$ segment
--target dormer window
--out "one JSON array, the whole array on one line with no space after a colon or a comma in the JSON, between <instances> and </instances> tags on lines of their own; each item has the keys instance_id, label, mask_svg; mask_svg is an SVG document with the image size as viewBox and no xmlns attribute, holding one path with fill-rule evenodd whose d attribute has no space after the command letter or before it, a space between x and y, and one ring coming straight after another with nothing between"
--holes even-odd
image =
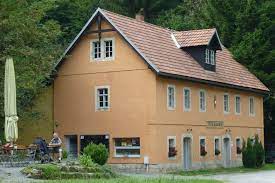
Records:
<instances>
[{"instance_id":1,"label":"dormer window","mask_svg":"<svg viewBox=\"0 0 275 183\"><path fill-rule=\"evenodd\" d=\"M215 51L214 50L210 50L210 61L211 65L215 65Z\"/></svg>"},{"instance_id":2,"label":"dormer window","mask_svg":"<svg viewBox=\"0 0 275 183\"><path fill-rule=\"evenodd\" d=\"M205 50L205 63L208 64L215 65L215 51L207 48Z\"/></svg>"},{"instance_id":3,"label":"dormer window","mask_svg":"<svg viewBox=\"0 0 275 183\"><path fill-rule=\"evenodd\" d=\"M209 64L209 54L210 50L208 49L206 49L205 52L205 63Z\"/></svg>"}]
</instances>

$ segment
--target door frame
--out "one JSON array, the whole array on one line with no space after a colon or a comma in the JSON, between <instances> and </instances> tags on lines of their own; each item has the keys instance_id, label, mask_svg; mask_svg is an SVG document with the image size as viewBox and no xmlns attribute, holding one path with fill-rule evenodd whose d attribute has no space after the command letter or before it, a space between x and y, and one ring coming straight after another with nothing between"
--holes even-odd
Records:
<instances>
[{"instance_id":1,"label":"door frame","mask_svg":"<svg viewBox=\"0 0 275 183\"><path fill-rule=\"evenodd\" d=\"M223 167L227 168L231 167L232 161L232 153L231 142L232 140L230 135L228 134L227 134L223 136L222 139L222 159ZM224 141L225 139L229 139L229 166L226 165L225 152L225 145Z\"/></svg>"},{"instance_id":2,"label":"door frame","mask_svg":"<svg viewBox=\"0 0 275 183\"><path fill-rule=\"evenodd\" d=\"M181 153L182 159L182 164L181 164L183 169L186 170L184 166L184 162L185 164L184 159L184 140L185 138L189 138L190 140L190 169L189 169L190 171L193 167L193 162L192 164L193 156L193 144L192 146L193 142L193 135L190 133L186 133L182 135L181 142L181 147L182 155Z\"/></svg>"}]
</instances>

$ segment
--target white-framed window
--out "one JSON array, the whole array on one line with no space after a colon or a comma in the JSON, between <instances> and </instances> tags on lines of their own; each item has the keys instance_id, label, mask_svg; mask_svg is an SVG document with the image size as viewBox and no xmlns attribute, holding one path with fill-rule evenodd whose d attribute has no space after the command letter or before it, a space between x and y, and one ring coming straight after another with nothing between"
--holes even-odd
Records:
<instances>
[{"instance_id":1,"label":"white-framed window","mask_svg":"<svg viewBox=\"0 0 275 183\"><path fill-rule=\"evenodd\" d=\"M104 40L105 52L105 58L112 58L113 56L113 40Z\"/></svg>"},{"instance_id":2,"label":"white-framed window","mask_svg":"<svg viewBox=\"0 0 275 183\"><path fill-rule=\"evenodd\" d=\"M138 137L135 137L131 138L114 138L114 156L117 157L123 157L136 158L140 157L140 147L141 149L140 142L140 138Z\"/></svg>"},{"instance_id":3,"label":"white-framed window","mask_svg":"<svg viewBox=\"0 0 275 183\"><path fill-rule=\"evenodd\" d=\"M206 138L205 137L201 137L199 138L200 152L200 156L206 156L207 152L206 147Z\"/></svg>"},{"instance_id":4,"label":"white-framed window","mask_svg":"<svg viewBox=\"0 0 275 183\"><path fill-rule=\"evenodd\" d=\"M191 111L191 92L190 88L184 88L183 91L183 100L184 98L183 105L184 103L183 107L184 105L184 111Z\"/></svg>"},{"instance_id":5,"label":"white-framed window","mask_svg":"<svg viewBox=\"0 0 275 183\"><path fill-rule=\"evenodd\" d=\"M169 110L174 110L176 106L176 95L175 86L173 85L168 85L167 88L167 106Z\"/></svg>"},{"instance_id":6,"label":"white-framed window","mask_svg":"<svg viewBox=\"0 0 275 183\"><path fill-rule=\"evenodd\" d=\"M167 138L168 154L168 159L175 159L177 154L176 147L176 137L174 136L168 136Z\"/></svg>"},{"instance_id":7,"label":"white-framed window","mask_svg":"<svg viewBox=\"0 0 275 183\"><path fill-rule=\"evenodd\" d=\"M99 39L95 39L91 41L91 59L95 61L109 61L114 59L115 43L115 39L113 38L102 38L99 42Z\"/></svg>"},{"instance_id":8,"label":"white-framed window","mask_svg":"<svg viewBox=\"0 0 275 183\"><path fill-rule=\"evenodd\" d=\"M242 153L242 145L241 138L237 137L236 140L236 154L239 155Z\"/></svg>"},{"instance_id":9,"label":"white-framed window","mask_svg":"<svg viewBox=\"0 0 275 183\"><path fill-rule=\"evenodd\" d=\"M220 146L221 148L220 142L220 138L218 137L214 137L214 155L217 156L221 154L221 149Z\"/></svg>"},{"instance_id":10,"label":"white-framed window","mask_svg":"<svg viewBox=\"0 0 275 183\"><path fill-rule=\"evenodd\" d=\"M92 53L93 59L98 60L96 59L101 59L101 42L97 41L93 41L92 44Z\"/></svg>"},{"instance_id":11,"label":"white-framed window","mask_svg":"<svg viewBox=\"0 0 275 183\"><path fill-rule=\"evenodd\" d=\"M241 112L241 97L238 95L236 95L235 98L235 114L240 114Z\"/></svg>"},{"instance_id":12,"label":"white-framed window","mask_svg":"<svg viewBox=\"0 0 275 183\"><path fill-rule=\"evenodd\" d=\"M211 62L209 60L210 50L206 48L205 53L205 63L209 64Z\"/></svg>"},{"instance_id":13,"label":"white-framed window","mask_svg":"<svg viewBox=\"0 0 275 183\"><path fill-rule=\"evenodd\" d=\"M249 97L249 115L251 116L255 116L255 102L254 97Z\"/></svg>"},{"instance_id":14,"label":"white-framed window","mask_svg":"<svg viewBox=\"0 0 275 183\"><path fill-rule=\"evenodd\" d=\"M202 112L206 112L206 92L204 90L200 90L199 93L199 111Z\"/></svg>"},{"instance_id":15,"label":"white-framed window","mask_svg":"<svg viewBox=\"0 0 275 183\"><path fill-rule=\"evenodd\" d=\"M229 95L228 94L224 94L223 97L223 103L224 113L229 113Z\"/></svg>"},{"instance_id":16,"label":"white-framed window","mask_svg":"<svg viewBox=\"0 0 275 183\"><path fill-rule=\"evenodd\" d=\"M210 50L210 61L211 65L215 65L215 51L214 50Z\"/></svg>"},{"instance_id":17,"label":"white-framed window","mask_svg":"<svg viewBox=\"0 0 275 183\"><path fill-rule=\"evenodd\" d=\"M95 89L95 94L96 94L95 96L96 106L95 106L97 111L108 110L110 107L110 87L108 86L96 86Z\"/></svg>"}]
</instances>

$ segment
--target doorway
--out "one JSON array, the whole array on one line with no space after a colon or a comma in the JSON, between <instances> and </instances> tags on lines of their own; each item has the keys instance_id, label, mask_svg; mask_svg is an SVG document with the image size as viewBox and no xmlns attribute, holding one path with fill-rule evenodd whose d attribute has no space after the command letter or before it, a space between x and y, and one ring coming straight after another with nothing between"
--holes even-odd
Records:
<instances>
[{"instance_id":1,"label":"doorway","mask_svg":"<svg viewBox=\"0 0 275 183\"><path fill-rule=\"evenodd\" d=\"M77 135L65 135L66 150L67 150L69 156L76 157L77 157Z\"/></svg>"},{"instance_id":2,"label":"doorway","mask_svg":"<svg viewBox=\"0 0 275 183\"><path fill-rule=\"evenodd\" d=\"M224 166L225 168L230 167L231 161L231 153L230 142L230 138L226 137L223 139L223 156Z\"/></svg>"},{"instance_id":3,"label":"doorway","mask_svg":"<svg viewBox=\"0 0 275 183\"><path fill-rule=\"evenodd\" d=\"M192 166L192 162L191 149L191 138L189 137L184 137L183 140L183 166L184 170L190 170Z\"/></svg>"}]
</instances>

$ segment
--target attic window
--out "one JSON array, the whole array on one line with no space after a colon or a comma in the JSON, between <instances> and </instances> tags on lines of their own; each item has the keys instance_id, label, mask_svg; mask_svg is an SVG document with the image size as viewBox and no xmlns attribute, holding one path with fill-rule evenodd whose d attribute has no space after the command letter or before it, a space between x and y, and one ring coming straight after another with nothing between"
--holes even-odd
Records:
<instances>
[{"instance_id":1,"label":"attic window","mask_svg":"<svg viewBox=\"0 0 275 183\"><path fill-rule=\"evenodd\" d=\"M205 53L205 63L208 64L215 65L215 51L210 49L206 48Z\"/></svg>"}]
</instances>

